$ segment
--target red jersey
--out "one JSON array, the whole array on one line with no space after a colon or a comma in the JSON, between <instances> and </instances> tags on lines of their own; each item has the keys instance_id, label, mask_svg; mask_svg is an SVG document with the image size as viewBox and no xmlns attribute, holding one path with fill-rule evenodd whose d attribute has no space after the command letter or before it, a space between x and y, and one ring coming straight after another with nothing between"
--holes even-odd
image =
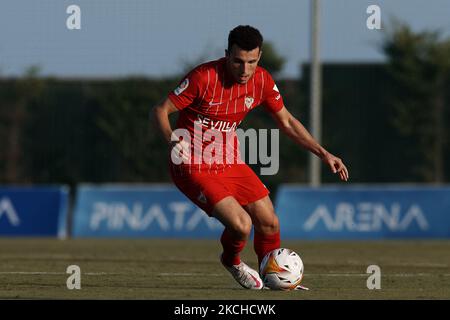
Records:
<instances>
[{"instance_id":1,"label":"red jersey","mask_svg":"<svg viewBox=\"0 0 450 320\"><path fill-rule=\"evenodd\" d=\"M179 166L180 172L187 169L191 172L216 172L232 164L241 161L239 151L239 144L235 130L250 111L261 104L265 106L268 111L276 113L284 107L283 100L275 83L270 74L264 69L258 66L253 76L244 84L237 83L226 69L226 58L221 58L198 66L186 75L179 85L168 97L175 106L180 110L177 128L187 129L191 138L191 156L190 164L183 163Z\"/></svg>"}]
</instances>

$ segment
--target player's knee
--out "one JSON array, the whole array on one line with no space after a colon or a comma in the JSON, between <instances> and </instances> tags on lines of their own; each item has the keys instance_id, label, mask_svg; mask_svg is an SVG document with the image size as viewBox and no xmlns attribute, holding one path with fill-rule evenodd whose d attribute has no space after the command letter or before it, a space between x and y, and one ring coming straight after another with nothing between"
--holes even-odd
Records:
<instances>
[{"instance_id":1,"label":"player's knee","mask_svg":"<svg viewBox=\"0 0 450 320\"><path fill-rule=\"evenodd\" d=\"M246 238L250 235L252 226L252 222L250 218L247 216L241 216L236 222L233 227L233 231L241 238Z\"/></svg>"},{"instance_id":2,"label":"player's knee","mask_svg":"<svg viewBox=\"0 0 450 320\"><path fill-rule=\"evenodd\" d=\"M264 234L273 234L279 232L280 229L278 217L274 214L273 214L270 219L266 219L268 220L262 222L259 226L258 231Z\"/></svg>"},{"instance_id":3,"label":"player's knee","mask_svg":"<svg viewBox=\"0 0 450 320\"><path fill-rule=\"evenodd\" d=\"M278 232L280 228L279 223L278 217L274 214L271 221L270 222L267 226L267 231L271 234Z\"/></svg>"}]
</instances>

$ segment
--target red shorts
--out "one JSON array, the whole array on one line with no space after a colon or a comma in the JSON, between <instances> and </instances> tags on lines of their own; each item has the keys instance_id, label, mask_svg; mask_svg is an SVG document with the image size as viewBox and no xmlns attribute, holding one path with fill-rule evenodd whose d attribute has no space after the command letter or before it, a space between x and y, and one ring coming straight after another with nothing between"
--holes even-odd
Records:
<instances>
[{"instance_id":1,"label":"red shorts","mask_svg":"<svg viewBox=\"0 0 450 320\"><path fill-rule=\"evenodd\" d=\"M232 196L243 206L261 199L268 195L269 191L249 166L245 164L234 164L227 168L222 172L215 173L201 172L184 173L183 175L174 174L171 169L171 175L173 181L180 191L184 194L193 202L210 216L216 203L228 196Z\"/></svg>"}]
</instances>

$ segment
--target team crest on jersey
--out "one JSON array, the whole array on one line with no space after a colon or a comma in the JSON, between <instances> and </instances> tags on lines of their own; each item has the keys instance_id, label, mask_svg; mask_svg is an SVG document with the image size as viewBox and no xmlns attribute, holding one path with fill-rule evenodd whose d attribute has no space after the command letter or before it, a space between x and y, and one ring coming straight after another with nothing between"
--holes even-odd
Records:
<instances>
[{"instance_id":1,"label":"team crest on jersey","mask_svg":"<svg viewBox=\"0 0 450 320\"><path fill-rule=\"evenodd\" d=\"M174 91L175 95L177 95L177 96L183 92L189 85L189 80L187 77Z\"/></svg>"},{"instance_id":2,"label":"team crest on jersey","mask_svg":"<svg viewBox=\"0 0 450 320\"><path fill-rule=\"evenodd\" d=\"M254 101L254 98L252 97L245 97L245 105L248 109L251 108L252 105Z\"/></svg>"}]
</instances>

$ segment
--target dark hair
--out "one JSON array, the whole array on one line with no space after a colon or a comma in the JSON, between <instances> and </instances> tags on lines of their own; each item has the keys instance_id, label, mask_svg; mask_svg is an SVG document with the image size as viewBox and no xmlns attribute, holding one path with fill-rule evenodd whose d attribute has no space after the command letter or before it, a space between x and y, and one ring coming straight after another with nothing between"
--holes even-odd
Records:
<instances>
[{"instance_id":1,"label":"dark hair","mask_svg":"<svg viewBox=\"0 0 450 320\"><path fill-rule=\"evenodd\" d=\"M260 32L255 28L248 25L242 26L244 25L239 25L230 31L228 38L228 52L230 52L233 45L235 44L241 49L248 51L258 48L261 49L263 41L263 38Z\"/></svg>"}]
</instances>

